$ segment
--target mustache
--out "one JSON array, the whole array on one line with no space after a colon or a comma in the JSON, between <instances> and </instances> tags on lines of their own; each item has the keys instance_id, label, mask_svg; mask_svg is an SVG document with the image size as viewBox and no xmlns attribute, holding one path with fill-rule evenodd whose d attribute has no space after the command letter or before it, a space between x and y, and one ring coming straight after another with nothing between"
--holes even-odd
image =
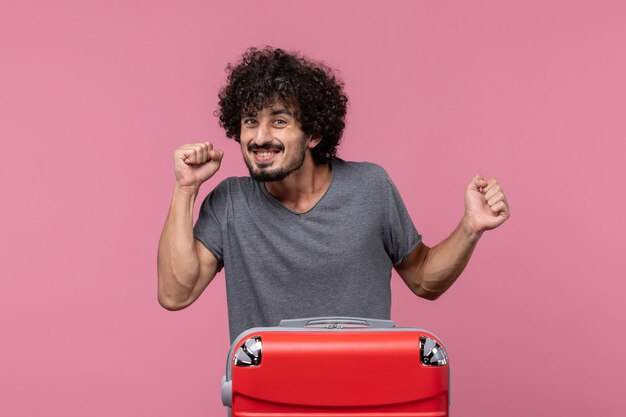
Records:
<instances>
[{"instance_id":1,"label":"mustache","mask_svg":"<svg viewBox=\"0 0 626 417\"><path fill-rule=\"evenodd\" d=\"M279 152L284 150L284 146L280 144L265 144L263 145L249 144L247 148L249 152L258 151L275 151Z\"/></svg>"}]
</instances>

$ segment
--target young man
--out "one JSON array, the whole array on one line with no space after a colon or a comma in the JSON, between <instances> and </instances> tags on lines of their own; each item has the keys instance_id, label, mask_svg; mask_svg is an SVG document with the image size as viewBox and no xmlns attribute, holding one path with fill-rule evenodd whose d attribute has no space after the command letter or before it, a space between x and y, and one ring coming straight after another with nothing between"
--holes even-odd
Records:
<instances>
[{"instance_id":1,"label":"young man","mask_svg":"<svg viewBox=\"0 0 626 417\"><path fill-rule=\"evenodd\" d=\"M158 250L159 302L169 311L185 308L196 300L221 268L225 269L231 340L249 327L277 325L280 319L321 316L353 316L388 319L390 315L390 280L392 266L416 295L431 300L436 299L451 286L464 269L478 240L484 231L497 227L509 217L508 203L497 181L475 176L468 185L465 197L465 215L449 238L431 249L423 244L395 187L383 169L374 164L346 162L336 157L336 149L343 131L347 100L342 85L327 67L279 49L248 50L237 65L229 66L228 84L220 92L219 117L227 135L239 142L251 177L229 178L217 185L203 202L197 224L193 226L192 212L199 187L218 171L224 152L213 148L210 142L184 145L174 152L176 186Z\"/></svg>"}]
</instances>

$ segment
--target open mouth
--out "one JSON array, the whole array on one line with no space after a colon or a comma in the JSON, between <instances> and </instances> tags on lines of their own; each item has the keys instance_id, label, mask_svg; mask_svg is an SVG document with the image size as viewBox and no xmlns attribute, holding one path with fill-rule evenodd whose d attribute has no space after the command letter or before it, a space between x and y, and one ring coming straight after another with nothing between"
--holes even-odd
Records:
<instances>
[{"instance_id":1,"label":"open mouth","mask_svg":"<svg viewBox=\"0 0 626 417\"><path fill-rule=\"evenodd\" d=\"M262 151L253 151L254 159L257 163L265 164L266 163L270 162L275 158L278 153L277 151L268 151L264 150Z\"/></svg>"},{"instance_id":2,"label":"open mouth","mask_svg":"<svg viewBox=\"0 0 626 417\"><path fill-rule=\"evenodd\" d=\"M283 150L275 148L253 148L249 150L252 152L255 162L262 164L266 164L274 160L274 158Z\"/></svg>"}]
</instances>

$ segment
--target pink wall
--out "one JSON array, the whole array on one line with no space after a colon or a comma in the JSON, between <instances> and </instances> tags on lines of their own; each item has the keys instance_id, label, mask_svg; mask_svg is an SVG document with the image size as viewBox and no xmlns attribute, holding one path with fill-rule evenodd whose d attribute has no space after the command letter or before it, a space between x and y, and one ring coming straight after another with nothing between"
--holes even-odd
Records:
<instances>
[{"instance_id":1,"label":"pink wall","mask_svg":"<svg viewBox=\"0 0 626 417\"><path fill-rule=\"evenodd\" d=\"M217 179L245 172L236 144L226 139L212 114L226 63L250 45L272 45L298 49L341 70L351 98L348 125L341 154L345 159L374 161L386 167L402 193L417 226L431 246L445 237L461 218L464 186L475 173L498 177L508 193L513 215L504 227L485 236L465 274L447 294L434 303L417 299L395 278L393 316L398 325L428 327L446 342L453 366L453 416L621 416L626 405L623 393L626 339L624 307L624 184L626 68L626 5L620 1L430 2L406 1L227 2L175 1L3 1L0 7L0 137L2 196L0 264L0 416L223 416L219 393L228 341L223 277L219 276L195 305L177 314L162 310L156 302L156 247L174 183L171 153L180 144L211 139L227 152Z\"/></svg>"}]
</instances>

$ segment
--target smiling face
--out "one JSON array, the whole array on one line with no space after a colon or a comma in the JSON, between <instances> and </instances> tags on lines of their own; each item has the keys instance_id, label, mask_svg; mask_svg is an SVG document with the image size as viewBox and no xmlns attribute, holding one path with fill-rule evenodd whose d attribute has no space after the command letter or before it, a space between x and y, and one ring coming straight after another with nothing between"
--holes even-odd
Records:
<instances>
[{"instance_id":1,"label":"smiling face","mask_svg":"<svg viewBox=\"0 0 626 417\"><path fill-rule=\"evenodd\" d=\"M311 158L310 149L319 143L319 139L315 139L301 131L301 126L289 108L280 102L276 102L272 106L264 107L261 111L243 115L241 122L240 142L243 156L251 176L258 181L279 181L301 168L307 158Z\"/></svg>"}]
</instances>

